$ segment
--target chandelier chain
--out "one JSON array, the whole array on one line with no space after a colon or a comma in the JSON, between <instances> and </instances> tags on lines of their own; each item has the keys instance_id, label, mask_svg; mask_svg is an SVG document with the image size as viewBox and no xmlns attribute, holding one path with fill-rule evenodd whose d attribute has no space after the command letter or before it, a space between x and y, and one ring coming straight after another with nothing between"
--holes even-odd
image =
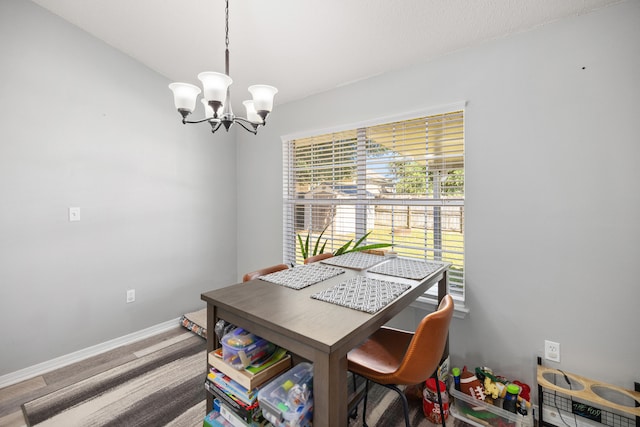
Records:
<instances>
[{"instance_id":1,"label":"chandelier chain","mask_svg":"<svg viewBox=\"0 0 640 427\"><path fill-rule=\"evenodd\" d=\"M225 13L225 41L226 47L228 50L229 44L229 2L230 1L226 0Z\"/></svg>"}]
</instances>

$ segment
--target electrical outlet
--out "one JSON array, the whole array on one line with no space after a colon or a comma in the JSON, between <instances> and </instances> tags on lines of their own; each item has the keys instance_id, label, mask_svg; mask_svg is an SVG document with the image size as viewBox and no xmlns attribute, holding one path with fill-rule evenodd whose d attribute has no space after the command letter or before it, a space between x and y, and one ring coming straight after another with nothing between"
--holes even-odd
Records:
<instances>
[{"instance_id":1,"label":"electrical outlet","mask_svg":"<svg viewBox=\"0 0 640 427\"><path fill-rule=\"evenodd\" d=\"M131 289L126 291L126 303L131 303L135 301L135 289Z\"/></svg>"},{"instance_id":2,"label":"electrical outlet","mask_svg":"<svg viewBox=\"0 0 640 427\"><path fill-rule=\"evenodd\" d=\"M556 342L545 340L545 359L551 361L560 363L560 344Z\"/></svg>"}]
</instances>

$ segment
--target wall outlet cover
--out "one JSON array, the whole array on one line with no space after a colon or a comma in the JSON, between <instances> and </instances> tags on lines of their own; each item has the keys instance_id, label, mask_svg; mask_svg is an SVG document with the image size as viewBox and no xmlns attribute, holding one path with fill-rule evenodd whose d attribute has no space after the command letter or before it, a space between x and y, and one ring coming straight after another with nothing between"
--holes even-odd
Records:
<instances>
[{"instance_id":1,"label":"wall outlet cover","mask_svg":"<svg viewBox=\"0 0 640 427\"><path fill-rule=\"evenodd\" d=\"M560 344L556 342L545 340L545 359L551 361L560 363Z\"/></svg>"}]
</instances>

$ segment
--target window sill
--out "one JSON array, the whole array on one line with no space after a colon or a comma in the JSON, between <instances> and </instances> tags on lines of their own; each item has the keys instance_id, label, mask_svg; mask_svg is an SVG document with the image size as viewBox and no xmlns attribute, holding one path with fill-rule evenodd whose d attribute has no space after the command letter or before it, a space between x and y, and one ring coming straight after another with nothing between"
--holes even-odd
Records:
<instances>
[{"instance_id":1,"label":"window sill","mask_svg":"<svg viewBox=\"0 0 640 427\"><path fill-rule=\"evenodd\" d=\"M409 305L413 307L428 311L435 311L438 304L436 299L431 297L421 296ZM454 317L457 318L463 319L469 314L470 310L464 305L464 301L454 298Z\"/></svg>"}]
</instances>

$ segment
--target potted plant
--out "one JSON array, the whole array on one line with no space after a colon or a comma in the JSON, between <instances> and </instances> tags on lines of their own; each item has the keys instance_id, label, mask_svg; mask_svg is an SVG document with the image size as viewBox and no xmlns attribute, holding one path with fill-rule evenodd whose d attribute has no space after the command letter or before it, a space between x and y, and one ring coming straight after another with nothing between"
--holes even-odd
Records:
<instances>
[{"instance_id":1,"label":"potted plant","mask_svg":"<svg viewBox=\"0 0 640 427\"><path fill-rule=\"evenodd\" d=\"M298 241L303 259L323 253L327 243L327 239L320 245L323 236L328 226L328 224L317 238L312 248L310 247L311 241L311 233L308 233L304 239L300 234L297 235ZM362 244L371 233L370 231L356 241L352 247L353 239L350 240L345 244L332 253L335 256L341 255L350 252L355 252L389 247L393 245L386 243L382 243L363 245Z\"/></svg>"}]
</instances>

